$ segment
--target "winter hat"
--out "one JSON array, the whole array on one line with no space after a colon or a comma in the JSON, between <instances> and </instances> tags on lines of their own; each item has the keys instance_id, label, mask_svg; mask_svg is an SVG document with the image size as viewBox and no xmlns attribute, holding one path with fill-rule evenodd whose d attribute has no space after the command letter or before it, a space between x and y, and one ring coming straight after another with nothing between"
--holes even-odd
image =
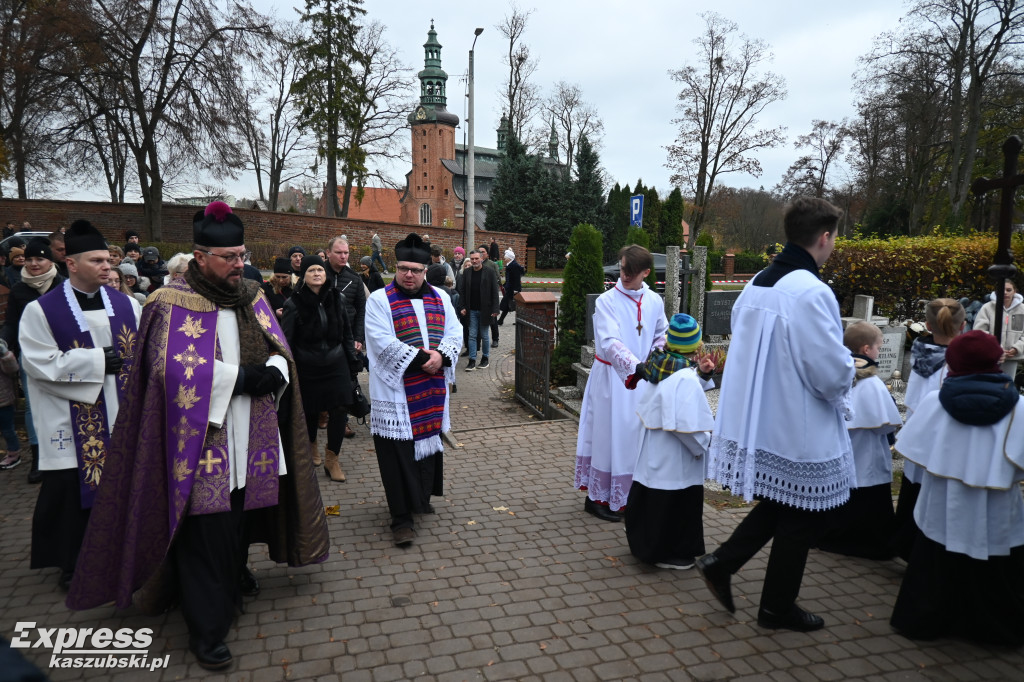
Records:
<instances>
[{"instance_id":1,"label":"winter hat","mask_svg":"<svg viewBox=\"0 0 1024 682\"><path fill-rule=\"evenodd\" d=\"M279 257L275 259L273 270L274 274L291 274L291 268L290 259Z\"/></svg>"},{"instance_id":2,"label":"winter hat","mask_svg":"<svg viewBox=\"0 0 1024 682\"><path fill-rule=\"evenodd\" d=\"M70 256L91 251L108 251L107 243L98 229L86 220L76 220L69 227L65 235L66 255Z\"/></svg>"},{"instance_id":3,"label":"winter hat","mask_svg":"<svg viewBox=\"0 0 1024 682\"><path fill-rule=\"evenodd\" d=\"M291 247L288 253L289 257L296 253L300 253L304 256L306 256L306 252L304 248L299 245Z\"/></svg>"},{"instance_id":4,"label":"winter hat","mask_svg":"<svg viewBox=\"0 0 1024 682\"><path fill-rule=\"evenodd\" d=\"M427 270L426 279L428 283L434 286L444 286L447 275L447 269L445 265L440 263L430 265Z\"/></svg>"},{"instance_id":5,"label":"winter hat","mask_svg":"<svg viewBox=\"0 0 1024 682\"><path fill-rule=\"evenodd\" d=\"M122 275L126 277L130 276L138 279L139 277L137 268L131 260L125 260L117 267L121 270Z\"/></svg>"},{"instance_id":6,"label":"winter hat","mask_svg":"<svg viewBox=\"0 0 1024 682\"><path fill-rule=\"evenodd\" d=\"M454 250L454 254L459 255L465 255L465 249L460 246L456 246Z\"/></svg>"},{"instance_id":7,"label":"winter hat","mask_svg":"<svg viewBox=\"0 0 1024 682\"><path fill-rule=\"evenodd\" d=\"M44 237L33 237L23 251L26 258L35 257L40 257L52 261L54 260L50 246L50 240Z\"/></svg>"},{"instance_id":8,"label":"winter hat","mask_svg":"<svg viewBox=\"0 0 1024 682\"><path fill-rule=\"evenodd\" d=\"M368 267L372 268L373 264L372 257L368 256L363 256L365 257L360 258L360 264L365 265Z\"/></svg>"},{"instance_id":9,"label":"winter hat","mask_svg":"<svg viewBox=\"0 0 1024 682\"><path fill-rule=\"evenodd\" d=\"M159 250L155 247L151 246L147 246L142 248L141 252L143 261L149 261L156 262L160 260ZM215 244L212 246L229 246L226 244ZM201 242L196 242L205 246L210 246Z\"/></svg>"},{"instance_id":10,"label":"winter hat","mask_svg":"<svg viewBox=\"0 0 1024 682\"><path fill-rule=\"evenodd\" d=\"M1001 373L1002 369L999 363L1004 351L994 336L981 330L972 330L956 337L947 347L945 357L948 368L948 376L952 377L973 374Z\"/></svg>"},{"instance_id":11,"label":"winter hat","mask_svg":"<svg viewBox=\"0 0 1024 682\"><path fill-rule=\"evenodd\" d=\"M10 250L8 254L8 259L13 260L17 256L24 256L25 252L25 246L11 246Z\"/></svg>"},{"instance_id":12,"label":"winter hat","mask_svg":"<svg viewBox=\"0 0 1024 682\"><path fill-rule=\"evenodd\" d=\"M666 349L672 352L686 355L694 352L701 346L702 335L701 328L695 319L688 314L678 313L672 316L667 334Z\"/></svg>"},{"instance_id":13,"label":"winter hat","mask_svg":"<svg viewBox=\"0 0 1024 682\"><path fill-rule=\"evenodd\" d=\"M505 250L504 255L504 260L511 261L515 260L515 254L511 248Z\"/></svg>"},{"instance_id":14,"label":"winter hat","mask_svg":"<svg viewBox=\"0 0 1024 682\"><path fill-rule=\"evenodd\" d=\"M300 282L303 282L307 270L311 267L315 265L322 267L326 270L326 265L323 260L316 254L304 256L300 265L298 277Z\"/></svg>"}]
</instances>

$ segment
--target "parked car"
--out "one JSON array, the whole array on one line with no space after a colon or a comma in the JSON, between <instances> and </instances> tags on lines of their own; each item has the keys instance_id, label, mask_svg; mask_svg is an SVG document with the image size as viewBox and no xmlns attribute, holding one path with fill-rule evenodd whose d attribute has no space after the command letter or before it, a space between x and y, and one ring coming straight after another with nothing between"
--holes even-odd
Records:
<instances>
[{"instance_id":1,"label":"parked car","mask_svg":"<svg viewBox=\"0 0 1024 682\"><path fill-rule=\"evenodd\" d=\"M10 242L19 240L27 244L33 237L41 236L42 237L48 237L51 232L33 231L25 231L23 232L19 232L0 241L0 247L6 252L10 249Z\"/></svg>"},{"instance_id":2,"label":"parked car","mask_svg":"<svg viewBox=\"0 0 1024 682\"><path fill-rule=\"evenodd\" d=\"M666 275L666 254L660 253L652 253L652 257L654 266L655 280L660 283L656 285L656 291L660 294L664 292L664 283ZM611 288L619 278L620 270L618 262L603 267L605 286L606 290ZM680 257L680 271L684 266L684 261Z\"/></svg>"}]
</instances>

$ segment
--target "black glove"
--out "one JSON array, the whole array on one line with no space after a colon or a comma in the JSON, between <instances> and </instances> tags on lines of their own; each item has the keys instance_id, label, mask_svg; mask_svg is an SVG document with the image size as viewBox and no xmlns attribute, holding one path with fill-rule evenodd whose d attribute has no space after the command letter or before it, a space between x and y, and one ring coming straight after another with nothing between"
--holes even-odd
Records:
<instances>
[{"instance_id":1,"label":"black glove","mask_svg":"<svg viewBox=\"0 0 1024 682\"><path fill-rule=\"evenodd\" d=\"M123 364L123 360L117 353L111 345L103 348L104 355L105 371L106 374L117 374L122 368Z\"/></svg>"},{"instance_id":2,"label":"black glove","mask_svg":"<svg viewBox=\"0 0 1024 682\"><path fill-rule=\"evenodd\" d=\"M280 371L275 367L259 364L241 366L242 380L241 392L254 396L260 396L274 393L284 386L286 382Z\"/></svg>"}]
</instances>

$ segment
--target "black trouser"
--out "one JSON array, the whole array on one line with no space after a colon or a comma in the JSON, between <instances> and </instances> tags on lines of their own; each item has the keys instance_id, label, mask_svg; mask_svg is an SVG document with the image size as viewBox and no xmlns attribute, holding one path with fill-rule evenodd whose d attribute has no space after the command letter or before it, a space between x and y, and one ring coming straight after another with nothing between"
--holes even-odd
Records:
<instances>
[{"instance_id":1,"label":"black trouser","mask_svg":"<svg viewBox=\"0 0 1024 682\"><path fill-rule=\"evenodd\" d=\"M760 602L761 608L780 614L788 612L797 599L809 549L827 531L833 514L832 510L814 512L795 508L769 500L762 500L752 509L735 530L730 538L713 552L730 575L735 573L771 540L773 541L769 556Z\"/></svg>"},{"instance_id":2,"label":"black trouser","mask_svg":"<svg viewBox=\"0 0 1024 682\"><path fill-rule=\"evenodd\" d=\"M329 417L326 431L327 438L326 449L339 454L342 445L348 414L342 406L327 410ZM307 431L310 440L315 450L319 426L319 414L317 410L304 408L305 412Z\"/></svg>"},{"instance_id":3,"label":"black trouser","mask_svg":"<svg viewBox=\"0 0 1024 682\"><path fill-rule=\"evenodd\" d=\"M437 492L437 468L441 455L435 455L416 461L413 440L396 440L374 435L374 442L380 474L392 519L390 526L391 530L414 527L413 513L425 513L429 510L431 493Z\"/></svg>"},{"instance_id":4,"label":"black trouser","mask_svg":"<svg viewBox=\"0 0 1024 682\"><path fill-rule=\"evenodd\" d=\"M239 576L244 564L244 532L243 513L245 493L243 489L231 492L231 510L217 513L185 516L175 542L173 554L180 594L182 612L189 630L190 645L201 652L207 652L225 640L234 618L236 607L240 605Z\"/></svg>"}]
</instances>

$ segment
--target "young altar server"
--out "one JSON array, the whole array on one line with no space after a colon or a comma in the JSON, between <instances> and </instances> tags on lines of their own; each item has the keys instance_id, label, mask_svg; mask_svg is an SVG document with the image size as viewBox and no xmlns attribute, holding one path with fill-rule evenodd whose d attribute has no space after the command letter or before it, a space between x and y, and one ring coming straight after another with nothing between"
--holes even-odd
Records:
<instances>
[{"instance_id":1,"label":"young altar server","mask_svg":"<svg viewBox=\"0 0 1024 682\"><path fill-rule=\"evenodd\" d=\"M921 488L913 515L922 534L915 541L890 622L904 636L916 639L959 636L985 643L1019 647L1024 644L1024 502L1019 483L1024 480L1024 406L1011 378L1000 371L1003 350L994 336L976 329L952 340L945 354L948 374L940 389L923 396L913 416L897 437L896 449L921 469Z\"/></svg>"},{"instance_id":2,"label":"young altar server","mask_svg":"<svg viewBox=\"0 0 1024 682\"><path fill-rule=\"evenodd\" d=\"M851 489L849 502L837 511L834 527L818 545L821 550L872 559L887 559L892 557L891 540L895 518L892 500L892 457L889 441L890 435L902 425L902 419L892 398L878 374L878 360L883 340L881 330L869 321L852 323L844 332L844 343L853 356L856 373L850 397L854 416L847 424L853 452L858 488Z\"/></svg>"},{"instance_id":3,"label":"young altar server","mask_svg":"<svg viewBox=\"0 0 1024 682\"><path fill-rule=\"evenodd\" d=\"M631 553L640 560L661 568L688 569L693 567L695 557L705 553L702 518L706 455L714 419L703 391L714 361L695 355L701 344L701 330L695 319L685 314L676 314L671 318L664 348L653 350L644 365L644 373L651 386L640 400L637 411L644 428L640 449L625 510L626 533Z\"/></svg>"},{"instance_id":4,"label":"young altar server","mask_svg":"<svg viewBox=\"0 0 1024 682\"><path fill-rule=\"evenodd\" d=\"M929 302L926 307L926 326L932 336L916 338L911 348L911 373L908 379L904 400L909 422L922 398L929 393L938 390L946 376L945 351L950 342L964 331L966 314L962 305L954 299L940 298ZM896 512L895 526L892 538L893 552L902 559L909 560L910 552L918 532L913 513L920 487L921 477L920 471L913 462L905 461Z\"/></svg>"}]
</instances>

